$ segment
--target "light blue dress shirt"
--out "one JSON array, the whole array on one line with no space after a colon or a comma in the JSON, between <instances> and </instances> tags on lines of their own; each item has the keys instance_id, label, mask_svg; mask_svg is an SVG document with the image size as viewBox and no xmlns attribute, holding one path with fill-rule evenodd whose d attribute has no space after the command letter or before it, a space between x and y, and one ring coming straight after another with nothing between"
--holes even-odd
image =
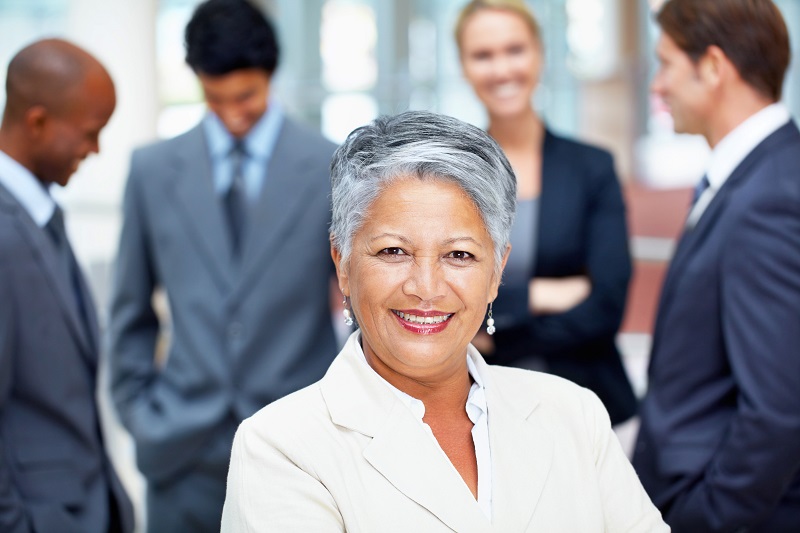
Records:
<instances>
[{"instance_id":1,"label":"light blue dress shirt","mask_svg":"<svg viewBox=\"0 0 800 533\"><path fill-rule=\"evenodd\" d=\"M5 153L0 150L0 182L17 200L29 214L36 224L42 228L49 222L55 210L56 204L44 186L30 171Z\"/></svg>"},{"instance_id":2,"label":"light blue dress shirt","mask_svg":"<svg viewBox=\"0 0 800 533\"><path fill-rule=\"evenodd\" d=\"M245 149L247 156L244 161L242 170L247 198L251 203L255 203L259 197L264 182L267 177L267 169L284 120L284 113L280 105L271 99L264 114L243 139ZM217 115L209 111L204 118L202 123L208 144L212 165L212 174L215 192L220 195L225 194L230 188L234 170L229 156L234 144L235 139L227 130Z\"/></svg>"}]
</instances>

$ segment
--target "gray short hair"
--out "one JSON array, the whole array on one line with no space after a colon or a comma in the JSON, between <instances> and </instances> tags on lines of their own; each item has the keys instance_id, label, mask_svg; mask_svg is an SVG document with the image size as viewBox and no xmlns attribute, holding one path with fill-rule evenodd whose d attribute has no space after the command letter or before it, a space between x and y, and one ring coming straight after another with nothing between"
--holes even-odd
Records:
<instances>
[{"instance_id":1,"label":"gray short hair","mask_svg":"<svg viewBox=\"0 0 800 533\"><path fill-rule=\"evenodd\" d=\"M341 254L343 264L349 259L353 237L362 225L367 212L372 204L386 186L397 178L414 176L422 180L441 180L456 183L474 203L494 244L495 266L498 271L507 246L516 208L516 180L511 166L498 144L480 129L451 117L428 112L410 111L398 115L379 117L370 124L354 130L334 154L331 165L332 205L331 243Z\"/></svg>"}]
</instances>

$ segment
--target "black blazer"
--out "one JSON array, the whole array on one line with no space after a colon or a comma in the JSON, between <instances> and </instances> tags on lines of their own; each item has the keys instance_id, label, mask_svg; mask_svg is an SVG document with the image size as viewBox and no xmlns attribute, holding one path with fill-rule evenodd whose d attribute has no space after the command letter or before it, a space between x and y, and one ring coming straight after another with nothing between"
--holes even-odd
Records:
<instances>
[{"instance_id":1,"label":"black blazer","mask_svg":"<svg viewBox=\"0 0 800 533\"><path fill-rule=\"evenodd\" d=\"M593 390L602 400L615 424L630 418L636 411L636 400L614 341L623 316L631 270L624 202L610 153L594 147L560 137L546 130L543 151L542 186L539 204L535 266L529 277L562 277L586 275L591 279L592 291L586 300L569 311L557 314L533 315L528 310L528 286L502 286L494 306L498 314L514 315L516 325L506 328L497 327L495 355L488 360L493 363L512 366L520 359L534 355L545 358L549 371Z\"/></svg>"}]
</instances>

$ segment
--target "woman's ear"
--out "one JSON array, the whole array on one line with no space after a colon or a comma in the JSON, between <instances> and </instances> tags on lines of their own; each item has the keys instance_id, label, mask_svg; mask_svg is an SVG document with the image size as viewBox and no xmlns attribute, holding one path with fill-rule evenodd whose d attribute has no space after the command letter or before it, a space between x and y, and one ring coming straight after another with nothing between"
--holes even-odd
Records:
<instances>
[{"instance_id":1,"label":"woman's ear","mask_svg":"<svg viewBox=\"0 0 800 533\"><path fill-rule=\"evenodd\" d=\"M341 252L336 248L332 241L331 244L331 256L335 266L336 274L339 286L344 296L349 297L350 293L349 286L349 278L341 260L342 258Z\"/></svg>"},{"instance_id":2,"label":"woman's ear","mask_svg":"<svg viewBox=\"0 0 800 533\"><path fill-rule=\"evenodd\" d=\"M501 261L500 269L496 271L495 278L492 283L490 294L490 301L494 301L496 299L498 292L500 283L502 279L502 275L506 265L511 250L511 246L512 245L508 244L505 251Z\"/></svg>"}]
</instances>

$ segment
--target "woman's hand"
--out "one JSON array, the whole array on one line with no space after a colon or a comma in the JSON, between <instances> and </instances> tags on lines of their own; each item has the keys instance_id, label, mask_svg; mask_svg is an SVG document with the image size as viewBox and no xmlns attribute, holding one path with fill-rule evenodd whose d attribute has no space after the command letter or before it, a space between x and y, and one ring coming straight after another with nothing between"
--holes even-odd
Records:
<instances>
[{"instance_id":1,"label":"woman's hand","mask_svg":"<svg viewBox=\"0 0 800 533\"><path fill-rule=\"evenodd\" d=\"M534 314L552 314L565 312L573 308L585 300L591 292L591 282L587 276L574 276L562 278L535 278L529 282L529 310Z\"/></svg>"}]
</instances>

